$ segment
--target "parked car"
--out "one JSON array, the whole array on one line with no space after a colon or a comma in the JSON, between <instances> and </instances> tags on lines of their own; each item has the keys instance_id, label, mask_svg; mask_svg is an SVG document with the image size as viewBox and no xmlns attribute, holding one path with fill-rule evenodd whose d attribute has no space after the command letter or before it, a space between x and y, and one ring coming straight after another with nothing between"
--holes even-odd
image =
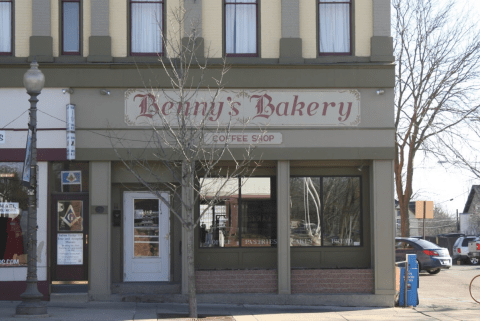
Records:
<instances>
[{"instance_id":1,"label":"parked car","mask_svg":"<svg viewBox=\"0 0 480 321\"><path fill-rule=\"evenodd\" d=\"M452 259L457 260L474 265L478 265L480 261L479 257L469 257L468 255L469 251L468 247L468 243L475 240L478 237L474 236L460 236L456 241L453 246L453 250Z\"/></svg>"},{"instance_id":2,"label":"parked car","mask_svg":"<svg viewBox=\"0 0 480 321\"><path fill-rule=\"evenodd\" d=\"M396 262L405 261L407 254L416 254L419 266L419 270L424 270L431 274L435 274L439 273L441 269L449 269L452 265L452 259L447 249L439 246L431 242L421 239L411 238L395 237L395 246Z\"/></svg>"}]
</instances>

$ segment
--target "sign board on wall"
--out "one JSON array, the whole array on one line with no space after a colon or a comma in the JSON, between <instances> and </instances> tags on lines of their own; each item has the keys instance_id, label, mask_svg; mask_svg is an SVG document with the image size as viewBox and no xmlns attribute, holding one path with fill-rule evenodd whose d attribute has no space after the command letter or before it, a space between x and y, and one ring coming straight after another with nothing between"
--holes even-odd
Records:
<instances>
[{"instance_id":1,"label":"sign board on wall","mask_svg":"<svg viewBox=\"0 0 480 321\"><path fill-rule=\"evenodd\" d=\"M17 202L0 202L0 217L11 217L13 218L19 215L20 213L19 203Z\"/></svg>"},{"instance_id":2,"label":"sign board on wall","mask_svg":"<svg viewBox=\"0 0 480 321\"><path fill-rule=\"evenodd\" d=\"M227 144L253 145L282 144L282 134L277 132L259 132L255 133L253 132L249 132L233 133L235 132L225 133L220 132L218 133L209 133L205 134L204 141L209 144L222 144L229 143Z\"/></svg>"},{"instance_id":3,"label":"sign board on wall","mask_svg":"<svg viewBox=\"0 0 480 321\"><path fill-rule=\"evenodd\" d=\"M125 121L128 126L147 126L151 125L160 126L165 122L177 127L179 123L179 115L187 115L187 125L196 126L204 119L206 126L215 127L229 124L234 127L246 127L271 126L277 127L306 126L320 127L325 126L358 126L360 122L360 93L356 90L254 90L224 90L213 100L214 92L202 89L186 102L181 105L178 95L175 91L147 91L130 89L125 92Z\"/></svg>"},{"instance_id":4,"label":"sign board on wall","mask_svg":"<svg viewBox=\"0 0 480 321\"><path fill-rule=\"evenodd\" d=\"M83 265L83 234L79 233L58 233L57 236L57 265Z\"/></svg>"}]
</instances>

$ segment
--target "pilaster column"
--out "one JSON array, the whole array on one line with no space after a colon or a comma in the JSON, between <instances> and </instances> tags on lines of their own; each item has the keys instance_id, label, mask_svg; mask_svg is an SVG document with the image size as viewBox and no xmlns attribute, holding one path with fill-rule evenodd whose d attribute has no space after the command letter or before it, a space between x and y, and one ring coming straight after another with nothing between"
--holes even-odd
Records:
<instances>
[{"instance_id":1,"label":"pilaster column","mask_svg":"<svg viewBox=\"0 0 480 321\"><path fill-rule=\"evenodd\" d=\"M393 49L393 39L391 36L391 5L390 0L373 0L373 36L371 39L371 61L388 62L394 62Z\"/></svg>"},{"instance_id":2,"label":"pilaster column","mask_svg":"<svg viewBox=\"0 0 480 321\"><path fill-rule=\"evenodd\" d=\"M91 0L91 35L89 38L89 55L87 59L88 62L112 62L113 60L111 52L111 38L109 32L109 0Z\"/></svg>"},{"instance_id":3,"label":"pilaster column","mask_svg":"<svg viewBox=\"0 0 480 321\"><path fill-rule=\"evenodd\" d=\"M290 161L278 161L277 164L277 248L278 290L278 294L291 294L291 271L290 248L290 206L289 202L290 198Z\"/></svg>"},{"instance_id":4,"label":"pilaster column","mask_svg":"<svg viewBox=\"0 0 480 321\"><path fill-rule=\"evenodd\" d=\"M374 269L374 286L375 294L380 295L395 295L395 250L394 246L395 226L394 193L393 164L393 160L373 160L372 170L370 174L371 196L371 201L372 247L372 266Z\"/></svg>"},{"instance_id":5,"label":"pilaster column","mask_svg":"<svg viewBox=\"0 0 480 321\"><path fill-rule=\"evenodd\" d=\"M108 299L111 293L111 200L111 162L90 162L89 172L90 180L90 189L89 193L90 197L89 204L90 202L89 239L89 295L95 300L104 300Z\"/></svg>"},{"instance_id":6,"label":"pilaster column","mask_svg":"<svg viewBox=\"0 0 480 321\"><path fill-rule=\"evenodd\" d=\"M37 62L53 62L53 39L51 36L51 9L50 0L36 0L32 2L32 35L30 38L30 50L29 61L33 61L35 56Z\"/></svg>"},{"instance_id":7,"label":"pilaster column","mask_svg":"<svg viewBox=\"0 0 480 321\"><path fill-rule=\"evenodd\" d=\"M302 50L302 40L300 37L300 17L299 0L282 0L281 4L282 6L281 15L282 37L280 40L280 63L284 63L288 64L295 63L303 63Z\"/></svg>"}]
</instances>

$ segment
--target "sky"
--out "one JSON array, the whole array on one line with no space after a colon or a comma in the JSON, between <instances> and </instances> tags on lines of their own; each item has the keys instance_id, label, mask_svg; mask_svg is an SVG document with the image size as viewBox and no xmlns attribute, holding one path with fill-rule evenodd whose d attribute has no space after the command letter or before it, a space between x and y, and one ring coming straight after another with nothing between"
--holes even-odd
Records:
<instances>
[{"instance_id":1,"label":"sky","mask_svg":"<svg viewBox=\"0 0 480 321\"><path fill-rule=\"evenodd\" d=\"M435 160L428 160L422 159L422 155L419 155L415 162L413 189L418 196L414 200L429 200L434 201L434 204L442 206L450 214L455 214L457 210L462 214L472 185L480 185L480 179L474 179L472 174L458 169L453 166L444 164L440 164ZM480 12L480 0L454 0L459 4L462 11L476 12ZM480 143L479 148L473 151L465 151L469 153L477 153L480 159ZM477 14L473 14L473 19L478 19ZM446 2L445 0L437 0L439 1ZM480 28L480 20L479 23L479 30Z\"/></svg>"},{"instance_id":2,"label":"sky","mask_svg":"<svg viewBox=\"0 0 480 321\"><path fill-rule=\"evenodd\" d=\"M418 193L416 200L427 200L434 201L434 205L439 205L446 210L450 214L455 214L457 209L462 214L472 185L480 184L480 179L472 179L472 175L465 171L461 171L450 165L448 166L430 161L422 161L416 168L414 172L414 180L413 187L414 191Z\"/></svg>"}]
</instances>

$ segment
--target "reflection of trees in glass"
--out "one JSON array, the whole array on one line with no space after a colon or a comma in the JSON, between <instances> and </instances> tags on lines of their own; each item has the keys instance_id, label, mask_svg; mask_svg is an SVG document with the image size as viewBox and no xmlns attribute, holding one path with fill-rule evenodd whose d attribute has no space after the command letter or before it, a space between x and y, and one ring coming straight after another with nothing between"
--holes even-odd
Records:
<instances>
[{"instance_id":1,"label":"reflection of trees in glass","mask_svg":"<svg viewBox=\"0 0 480 321\"><path fill-rule=\"evenodd\" d=\"M321 222L320 218L321 212L320 183L320 178L300 177L292 177L290 183L291 207L291 227L292 245L320 245L321 229Z\"/></svg>"},{"instance_id":2,"label":"reflection of trees in glass","mask_svg":"<svg viewBox=\"0 0 480 321\"><path fill-rule=\"evenodd\" d=\"M356 177L325 177L323 180L324 219L324 230L325 234L324 239L325 245L353 245L353 242L360 242L360 178Z\"/></svg>"},{"instance_id":3,"label":"reflection of trees in glass","mask_svg":"<svg viewBox=\"0 0 480 321\"><path fill-rule=\"evenodd\" d=\"M21 181L22 163L7 163L0 166L0 174L13 174L13 177L1 177L7 175L0 175L0 197L0 202L18 202L20 209L26 210L28 205L28 200L27 189L21 185Z\"/></svg>"}]
</instances>

